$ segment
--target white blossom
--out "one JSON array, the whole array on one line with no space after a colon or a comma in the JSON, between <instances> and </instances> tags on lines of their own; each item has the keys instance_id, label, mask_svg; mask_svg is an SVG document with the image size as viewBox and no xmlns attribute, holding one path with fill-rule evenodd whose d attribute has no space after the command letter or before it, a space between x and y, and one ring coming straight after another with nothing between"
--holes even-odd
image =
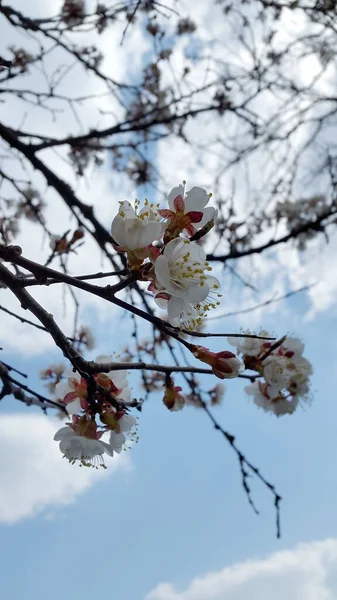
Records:
<instances>
[{"instance_id":1,"label":"white blossom","mask_svg":"<svg viewBox=\"0 0 337 600\"><path fill-rule=\"evenodd\" d=\"M260 352L263 345L265 344L265 340L256 338L242 337L230 337L226 338L230 344L236 348L238 353L248 356L257 356ZM269 333L265 330L261 330L257 335L264 337L270 337ZM242 331L242 335L246 334L250 334L253 332L247 330L243 332Z\"/></svg>"},{"instance_id":2,"label":"white blossom","mask_svg":"<svg viewBox=\"0 0 337 600\"><path fill-rule=\"evenodd\" d=\"M124 413L122 417L118 418L115 423L115 428L111 430L109 443L113 451L120 453L125 446L126 442L136 439L136 435L134 429L137 423L137 419L134 417L126 413Z\"/></svg>"},{"instance_id":3,"label":"white blossom","mask_svg":"<svg viewBox=\"0 0 337 600\"><path fill-rule=\"evenodd\" d=\"M262 408L267 412L272 412L277 416L281 416L287 414L292 414L296 409L299 401L298 397L285 398L283 395L275 398L270 398L266 391L266 385L264 385L259 382L255 382L245 387L246 394L253 396L253 400L256 405Z\"/></svg>"},{"instance_id":4,"label":"white blossom","mask_svg":"<svg viewBox=\"0 0 337 600\"><path fill-rule=\"evenodd\" d=\"M217 298L221 295L217 293L219 289L219 282L215 277L205 274L211 270L204 251L198 244L182 238L175 238L165 246L163 254L157 258L154 265L156 278L163 289L155 295L155 300L160 308L167 308L169 321L175 327L181 322L191 329L201 322L201 318L212 308L216 308L219 303Z\"/></svg>"},{"instance_id":5,"label":"white blossom","mask_svg":"<svg viewBox=\"0 0 337 600\"><path fill-rule=\"evenodd\" d=\"M135 210L129 202L120 202L119 212L113 220L111 228L111 234L116 243L122 248L131 251L143 249L150 245L153 241L160 238L165 228L165 224L160 221L160 217L155 206L145 201L145 206L138 213L139 202L135 200Z\"/></svg>"},{"instance_id":6,"label":"white blossom","mask_svg":"<svg viewBox=\"0 0 337 600\"><path fill-rule=\"evenodd\" d=\"M73 464L77 461L84 466L91 466L97 468L100 466L105 467L103 455L105 453L113 457L113 449L110 444L108 444L98 439L90 438L77 434L72 428L71 426L65 426L55 433L54 440L60 442L59 447L64 457L68 459L71 464Z\"/></svg>"},{"instance_id":7,"label":"white blossom","mask_svg":"<svg viewBox=\"0 0 337 600\"><path fill-rule=\"evenodd\" d=\"M206 207L210 199L210 195L203 188L195 186L185 194L185 185L180 185L173 188L168 195L168 199L169 209L162 209L157 212L166 219L170 230L174 231L176 230L180 232L186 231L189 235L193 235L199 229L217 216L217 210L213 207Z\"/></svg>"},{"instance_id":8,"label":"white blossom","mask_svg":"<svg viewBox=\"0 0 337 600\"><path fill-rule=\"evenodd\" d=\"M282 352L289 355L293 355L298 356L302 355L302 354L304 350L304 344L299 338L289 337L287 336L283 343L282 344Z\"/></svg>"},{"instance_id":9,"label":"white blossom","mask_svg":"<svg viewBox=\"0 0 337 600\"><path fill-rule=\"evenodd\" d=\"M60 381L55 387L55 396L57 400L60 400L66 404L67 411L69 415L81 413L79 412L86 407L87 389L87 385L86 381L79 373L75 372L71 369L67 369L64 373L65 379Z\"/></svg>"},{"instance_id":10,"label":"white blossom","mask_svg":"<svg viewBox=\"0 0 337 600\"><path fill-rule=\"evenodd\" d=\"M272 397L279 394L278 392L288 387L291 377L291 373L288 365L288 361L286 357L280 356L271 355L265 360L263 374L268 387L268 394Z\"/></svg>"},{"instance_id":11,"label":"white blossom","mask_svg":"<svg viewBox=\"0 0 337 600\"><path fill-rule=\"evenodd\" d=\"M106 373L102 373L96 376L96 381L105 387L104 382L108 380L112 382L115 388L119 391L116 396L119 400L128 403L131 399L131 394L130 390L128 386L127 375L127 370L113 370ZM103 354L96 357L95 362L101 364L113 363L114 361L112 355L105 355Z\"/></svg>"},{"instance_id":12,"label":"white blossom","mask_svg":"<svg viewBox=\"0 0 337 600\"><path fill-rule=\"evenodd\" d=\"M289 337L264 360L257 367L264 379L253 383L245 388L246 392L254 397L254 403L261 407L268 412L272 412L278 416L293 413L297 407L300 401L309 399L310 386L309 379L312 373L312 368L310 362L302 356L304 345L298 338L293 338Z\"/></svg>"},{"instance_id":13,"label":"white blossom","mask_svg":"<svg viewBox=\"0 0 337 600\"><path fill-rule=\"evenodd\" d=\"M118 421L119 428L121 432L127 432L131 430L137 423L137 419L127 413L125 413Z\"/></svg>"},{"instance_id":14,"label":"white blossom","mask_svg":"<svg viewBox=\"0 0 337 600\"><path fill-rule=\"evenodd\" d=\"M113 430L110 434L110 438L109 443L112 451L117 452L119 455L124 447L126 441L126 437L124 433L122 432L117 433L117 432Z\"/></svg>"},{"instance_id":15,"label":"white blossom","mask_svg":"<svg viewBox=\"0 0 337 600\"><path fill-rule=\"evenodd\" d=\"M68 414L79 414L82 410L86 410L87 406L87 382L79 373L71 371L73 369L68 369L64 372L65 378L56 385L55 390L55 397L65 403ZM98 385L111 392L116 399L126 403L130 402L131 398L131 394L127 380L127 372L124 370L114 370L107 373L99 373L94 376ZM114 363L112 355L102 355L96 357L95 362L101 364Z\"/></svg>"}]
</instances>

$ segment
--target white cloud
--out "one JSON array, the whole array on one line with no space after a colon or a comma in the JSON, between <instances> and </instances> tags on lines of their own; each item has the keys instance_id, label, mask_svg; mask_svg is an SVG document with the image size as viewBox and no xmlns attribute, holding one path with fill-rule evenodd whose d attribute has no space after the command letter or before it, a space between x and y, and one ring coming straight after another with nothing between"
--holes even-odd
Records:
<instances>
[{"instance_id":1,"label":"white cloud","mask_svg":"<svg viewBox=\"0 0 337 600\"><path fill-rule=\"evenodd\" d=\"M218 572L209 573L202 577L194 579L189 585L185 591L179 592L169 583L160 584L146 596L146 600L246 600L250 598L254 600L308 600L334 600L337 596L336 564L337 558L337 539L328 539L321 542L315 542L299 545L294 549L275 553L262 560L252 560L232 565Z\"/></svg>"},{"instance_id":2,"label":"white cloud","mask_svg":"<svg viewBox=\"0 0 337 600\"><path fill-rule=\"evenodd\" d=\"M0 523L13 523L41 512L47 509L52 509L74 503L79 495L96 483L103 477L121 470L126 470L130 468L130 458L127 452L110 460L107 456L107 470L97 470L70 465L66 460L62 459L57 443L53 441L54 432L61 426L61 421L37 414L2 414L0 420L0 443L2 450L0 454L0 477L1 483L0 506Z\"/></svg>"}]
</instances>

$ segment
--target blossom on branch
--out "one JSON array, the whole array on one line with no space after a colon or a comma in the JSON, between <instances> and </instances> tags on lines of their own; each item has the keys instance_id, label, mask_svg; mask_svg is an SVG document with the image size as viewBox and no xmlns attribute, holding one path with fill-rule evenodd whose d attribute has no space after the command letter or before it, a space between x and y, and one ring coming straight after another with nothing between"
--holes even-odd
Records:
<instances>
[{"instance_id":1,"label":"blossom on branch","mask_svg":"<svg viewBox=\"0 0 337 600\"><path fill-rule=\"evenodd\" d=\"M183 389L179 386L175 386L172 378L167 376L166 383L166 387L163 399L163 402L167 408L171 411L178 411L182 409L185 404L185 400L184 396L180 393Z\"/></svg>"},{"instance_id":2,"label":"blossom on branch","mask_svg":"<svg viewBox=\"0 0 337 600\"><path fill-rule=\"evenodd\" d=\"M85 416L80 417L73 415L72 423L68 423L55 433L54 440L60 442L59 447L65 458L67 458L71 464L75 464L79 460L80 466L84 466L96 468L101 467L106 468L103 455L105 453L113 457L113 448L108 444L100 440L103 432L97 431L97 425L95 421Z\"/></svg>"},{"instance_id":3,"label":"blossom on branch","mask_svg":"<svg viewBox=\"0 0 337 600\"><path fill-rule=\"evenodd\" d=\"M72 423L68 423L56 433L54 439L60 442L60 450L73 465L76 461L85 466L105 466L102 454L106 453L113 457L113 452L120 453L128 440L134 441L136 437L134 430L137 420L122 407L130 401L131 396L126 377L126 370L97 373L91 377L98 386L88 394L89 384L93 383L88 375L88 381L79 374L68 370L66 374L67 379L56 386L56 395L66 406L68 412L73 414ZM99 355L96 359L97 363L103 364L112 363L112 356L106 355ZM110 434L109 444L101 440L102 434ZM100 422L96 422L96 416L100 418Z\"/></svg>"},{"instance_id":4,"label":"blossom on branch","mask_svg":"<svg viewBox=\"0 0 337 600\"><path fill-rule=\"evenodd\" d=\"M116 411L112 406L107 403L104 406L103 410L100 415L101 422L106 426L106 430L110 430L110 438L109 442L112 450L119 454L125 446L127 441L138 441L135 428L137 424L137 419L124 411Z\"/></svg>"},{"instance_id":5,"label":"blossom on branch","mask_svg":"<svg viewBox=\"0 0 337 600\"><path fill-rule=\"evenodd\" d=\"M246 337L245 334L250 336L251 332L247 330L242 333L242 337L228 337L227 339L230 344L235 347L238 353L247 356L257 356L262 349L267 350L271 345L270 341L252 337ZM267 338L270 337L267 331L261 330L258 334L258 336Z\"/></svg>"},{"instance_id":6,"label":"blossom on branch","mask_svg":"<svg viewBox=\"0 0 337 600\"><path fill-rule=\"evenodd\" d=\"M192 352L195 357L205 363L211 366L213 372L217 377L221 379L238 377L245 369L245 365L236 356L236 355L229 351L213 352L204 347L195 345L192 349Z\"/></svg>"},{"instance_id":7,"label":"blossom on branch","mask_svg":"<svg viewBox=\"0 0 337 600\"><path fill-rule=\"evenodd\" d=\"M62 401L66 406L69 415L80 413L82 410L86 410L88 406L87 401L87 382L80 374L69 369L67 369L64 374L66 378L58 383L55 388L55 395L57 399Z\"/></svg>"},{"instance_id":8,"label":"blossom on branch","mask_svg":"<svg viewBox=\"0 0 337 600\"><path fill-rule=\"evenodd\" d=\"M160 238L165 228L165 224L160 221L160 217L154 204L151 204L145 199L144 207L138 212L140 202L136 199L135 204L135 208L133 208L130 202L123 201L119 203L120 205L119 211L112 223L111 228L111 234L114 240L118 245L120 251L132 251L143 250L154 241Z\"/></svg>"},{"instance_id":9,"label":"blossom on branch","mask_svg":"<svg viewBox=\"0 0 337 600\"><path fill-rule=\"evenodd\" d=\"M128 385L127 378L127 370L114 370L107 373L101 373L94 376L98 384L107 389L113 394L115 394L116 398L124 403L128 403L131 399L131 394L130 389ZM110 355L103 355L103 354L96 357L95 362L102 364L112 363L114 358Z\"/></svg>"},{"instance_id":10,"label":"blossom on branch","mask_svg":"<svg viewBox=\"0 0 337 600\"><path fill-rule=\"evenodd\" d=\"M60 381L55 388L55 395L57 399L62 401L66 405L68 414L77 414L88 409L87 394L87 381L78 373L68 368L65 372L65 380ZM118 370L105 373L98 373L94 375L95 382L114 399L127 404L131 398L131 394L126 377L127 374L125 370ZM113 363L113 357L109 355L98 355L95 361L100 364Z\"/></svg>"},{"instance_id":11,"label":"blossom on branch","mask_svg":"<svg viewBox=\"0 0 337 600\"><path fill-rule=\"evenodd\" d=\"M186 231L188 235L192 236L207 223L216 217L217 212L214 207L206 207L211 195L207 193L205 189L195 186L185 194L185 184L174 187L168 195L168 199L169 209L161 209L157 212L167 220L167 224L164 241L168 241L176 237L181 233Z\"/></svg>"},{"instance_id":12,"label":"blossom on branch","mask_svg":"<svg viewBox=\"0 0 337 600\"><path fill-rule=\"evenodd\" d=\"M218 296L219 282L216 278L205 273L212 270L207 261L205 252L199 245L183 238L175 238L165 245L163 254L156 259L154 266L157 287L162 289L155 295L155 301L160 308L167 308L169 321L172 326L179 326L181 322L190 329L201 324L201 318L206 315L209 310L219 305Z\"/></svg>"},{"instance_id":13,"label":"blossom on branch","mask_svg":"<svg viewBox=\"0 0 337 600\"><path fill-rule=\"evenodd\" d=\"M301 400L308 400L310 389L309 381L312 373L312 368L308 360L302 356L304 345L302 341L293 337L286 337L273 344L271 341L251 338L229 338L228 341L235 346L241 354L247 368L257 372L258 377L264 378L253 382L245 388L246 393L253 397L253 402L268 412L272 412L277 416L293 413ZM268 336L268 332L262 331L258 335Z\"/></svg>"}]
</instances>

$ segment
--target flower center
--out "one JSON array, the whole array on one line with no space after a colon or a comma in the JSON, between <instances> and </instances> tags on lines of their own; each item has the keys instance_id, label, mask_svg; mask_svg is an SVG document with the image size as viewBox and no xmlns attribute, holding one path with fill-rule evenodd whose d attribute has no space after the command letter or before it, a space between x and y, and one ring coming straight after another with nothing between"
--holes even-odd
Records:
<instances>
[{"instance_id":1,"label":"flower center","mask_svg":"<svg viewBox=\"0 0 337 600\"><path fill-rule=\"evenodd\" d=\"M206 267L206 263L203 264L198 261L192 261L190 257L190 252L186 252L183 256L179 258L174 262L169 265L171 278L175 283L181 287L181 283L185 278L191 283L198 283L203 286L207 277L204 273Z\"/></svg>"}]
</instances>

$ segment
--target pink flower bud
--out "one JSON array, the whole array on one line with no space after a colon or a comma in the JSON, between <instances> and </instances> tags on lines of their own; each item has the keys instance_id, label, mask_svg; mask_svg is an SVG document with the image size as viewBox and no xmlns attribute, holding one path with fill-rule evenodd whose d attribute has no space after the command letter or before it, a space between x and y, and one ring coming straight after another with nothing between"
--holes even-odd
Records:
<instances>
[{"instance_id":1,"label":"pink flower bud","mask_svg":"<svg viewBox=\"0 0 337 600\"><path fill-rule=\"evenodd\" d=\"M195 357L211 366L213 372L219 379L232 378L237 377L245 368L243 363L237 358L235 354L229 351L213 352L206 348L201 346L194 346L192 352Z\"/></svg>"},{"instance_id":2,"label":"pink flower bud","mask_svg":"<svg viewBox=\"0 0 337 600\"><path fill-rule=\"evenodd\" d=\"M183 389L179 386L174 386L173 381L171 380L166 386L165 395L164 393L163 401L167 408L171 411L177 411L181 410L184 406L185 400L184 396L180 393Z\"/></svg>"}]
</instances>

